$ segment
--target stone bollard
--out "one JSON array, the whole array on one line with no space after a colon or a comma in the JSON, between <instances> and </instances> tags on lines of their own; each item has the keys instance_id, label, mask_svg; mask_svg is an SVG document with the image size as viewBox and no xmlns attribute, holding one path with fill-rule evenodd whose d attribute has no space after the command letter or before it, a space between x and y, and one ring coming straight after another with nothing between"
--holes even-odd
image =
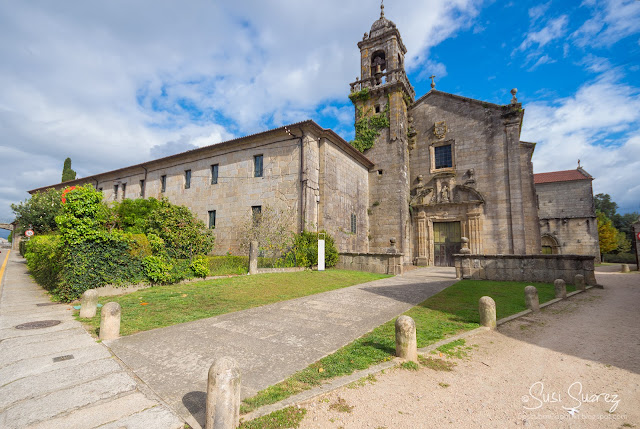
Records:
<instances>
[{"instance_id":1,"label":"stone bollard","mask_svg":"<svg viewBox=\"0 0 640 429\"><path fill-rule=\"evenodd\" d=\"M524 291L525 293L525 303L527 308L532 311L536 312L540 310L538 292L536 287L530 285L525 287Z\"/></svg>"},{"instance_id":2,"label":"stone bollard","mask_svg":"<svg viewBox=\"0 0 640 429\"><path fill-rule=\"evenodd\" d=\"M582 291L586 290L585 278L584 275L578 274L575 275L574 283L576 290L580 290Z\"/></svg>"},{"instance_id":3,"label":"stone bollard","mask_svg":"<svg viewBox=\"0 0 640 429\"><path fill-rule=\"evenodd\" d=\"M249 274L256 274L258 269L258 242L256 241L251 241L250 243L249 260Z\"/></svg>"},{"instance_id":4,"label":"stone bollard","mask_svg":"<svg viewBox=\"0 0 640 429\"><path fill-rule=\"evenodd\" d=\"M115 302L109 302L102 307L101 314L100 332L99 336L100 340L110 340L119 338L121 315L121 306Z\"/></svg>"},{"instance_id":5,"label":"stone bollard","mask_svg":"<svg viewBox=\"0 0 640 429\"><path fill-rule=\"evenodd\" d=\"M211 366L208 373L208 380L206 406L205 429L235 429L239 424L240 394L241 392L241 380L239 368L235 360L229 357L222 357Z\"/></svg>"},{"instance_id":6,"label":"stone bollard","mask_svg":"<svg viewBox=\"0 0 640 429\"><path fill-rule=\"evenodd\" d=\"M416 328L415 322L411 317L404 315L398 317L395 323L396 355L397 356L408 361L418 362L417 351Z\"/></svg>"},{"instance_id":7,"label":"stone bollard","mask_svg":"<svg viewBox=\"0 0 640 429\"><path fill-rule=\"evenodd\" d=\"M482 296L479 301L480 325L491 329L495 329L497 325L496 314L496 306L495 302L491 297L487 296Z\"/></svg>"},{"instance_id":8,"label":"stone bollard","mask_svg":"<svg viewBox=\"0 0 640 429\"><path fill-rule=\"evenodd\" d=\"M622 264L621 267L621 272L624 273L628 273L630 272L630 268L628 264Z\"/></svg>"},{"instance_id":9,"label":"stone bollard","mask_svg":"<svg viewBox=\"0 0 640 429\"><path fill-rule=\"evenodd\" d=\"M554 282L555 290L555 297L558 298L566 299L567 295L566 290L566 284L564 280L560 279L556 279Z\"/></svg>"},{"instance_id":10,"label":"stone bollard","mask_svg":"<svg viewBox=\"0 0 640 429\"><path fill-rule=\"evenodd\" d=\"M82 294L81 301L81 307L79 317L82 318L92 318L96 315L97 307L98 295L97 290L91 289L86 291Z\"/></svg>"}]
</instances>

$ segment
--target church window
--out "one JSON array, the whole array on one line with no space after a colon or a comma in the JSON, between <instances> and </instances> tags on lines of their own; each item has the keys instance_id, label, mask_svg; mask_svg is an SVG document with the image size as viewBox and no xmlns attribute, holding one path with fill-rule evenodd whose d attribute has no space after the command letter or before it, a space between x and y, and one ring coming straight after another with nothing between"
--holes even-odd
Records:
<instances>
[{"instance_id":1,"label":"church window","mask_svg":"<svg viewBox=\"0 0 640 429\"><path fill-rule=\"evenodd\" d=\"M216 210L210 210L212 211L208 211L209 223L209 227L210 229L214 229L216 224Z\"/></svg>"},{"instance_id":2,"label":"church window","mask_svg":"<svg viewBox=\"0 0 640 429\"><path fill-rule=\"evenodd\" d=\"M191 184L191 170L185 170L185 189L189 189Z\"/></svg>"},{"instance_id":3,"label":"church window","mask_svg":"<svg viewBox=\"0 0 640 429\"><path fill-rule=\"evenodd\" d=\"M219 165L217 164L213 164L215 165L211 165L211 184L217 184L218 182L218 177Z\"/></svg>"},{"instance_id":4,"label":"church window","mask_svg":"<svg viewBox=\"0 0 640 429\"><path fill-rule=\"evenodd\" d=\"M351 214L351 220L350 231L352 234L356 234L357 230L357 219L356 214Z\"/></svg>"},{"instance_id":5,"label":"church window","mask_svg":"<svg viewBox=\"0 0 640 429\"><path fill-rule=\"evenodd\" d=\"M162 193L166 192L167 177L166 175L162 175L161 178L161 191Z\"/></svg>"},{"instance_id":6,"label":"church window","mask_svg":"<svg viewBox=\"0 0 640 429\"><path fill-rule=\"evenodd\" d=\"M255 156L254 157L254 177L263 177L263 155L257 155Z\"/></svg>"},{"instance_id":7,"label":"church window","mask_svg":"<svg viewBox=\"0 0 640 429\"><path fill-rule=\"evenodd\" d=\"M452 148L450 144L448 145L438 146L434 148L435 164L436 169L446 168L450 168L453 166L452 157Z\"/></svg>"}]
</instances>

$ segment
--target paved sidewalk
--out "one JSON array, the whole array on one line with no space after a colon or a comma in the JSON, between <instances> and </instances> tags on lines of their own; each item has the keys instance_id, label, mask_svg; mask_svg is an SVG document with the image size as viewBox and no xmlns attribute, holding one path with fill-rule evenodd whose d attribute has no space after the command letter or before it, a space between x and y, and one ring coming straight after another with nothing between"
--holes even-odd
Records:
<instances>
[{"instance_id":1,"label":"paved sidewalk","mask_svg":"<svg viewBox=\"0 0 640 429\"><path fill-rule=\"evenodd\" d=\"M27 275L25 262L16 251L11 251L4 276L0 283L0 428L75 429L91 428L116 429L175 429L183 427L183 423L153 396L145 386L139 385L123 368L104 345L97 343L73 317L70 305L52 304L45 293ZM15 326L30 322L40 322L46 320L60 321L57 325L38 329L16 329ZM7 252L0 253L0 266L4 262Z\"/></svg>"},{"instance_id":2,"label":"paved sidewalk","mask_svg":"<svg viewBox=\"0 0 640 429\"><path fill-rule=\"evenodd\" d=\"M274 384L352 341L379 325L391 319L455 282L455 269L433 267L413 270L403 275L301 298L137 334L107 342L115 354L164 400L170 407L195 428L203 424L207 373L212 363L221 356L230 356L238 361L242 375L243 397L249 396L261 389Z\"/></svg>"}]
</instances>

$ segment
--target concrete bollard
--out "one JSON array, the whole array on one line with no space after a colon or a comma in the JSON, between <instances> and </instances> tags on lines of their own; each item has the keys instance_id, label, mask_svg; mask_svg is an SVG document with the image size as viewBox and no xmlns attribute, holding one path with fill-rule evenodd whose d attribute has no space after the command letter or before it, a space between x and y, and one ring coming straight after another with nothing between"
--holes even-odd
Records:
<instances>
[{"instance_id":1,"label":"concrete bollard","mask_svg":"<svg viewBox=\"0 0 640 429\"><path fill-rule=\"evenodd\" d=\"M621 267L621 272L624 273L628 273L630 272L630 268L628 264L622 264Z\"/></svg>"},{"instance_id":2,"label":"concrete bollard","mask_svg":"<svg viewBox=\"0 0 640 429\"><path fill-rule=\"evenodd\" d=\"M479 301L480 325L491 329L495 329L497 325L496 314L496 306L495 302L491 297L487 296L482 296Z\"/></svg>"},{"instance_id":3,"label":"concrete bollard","mask_svg":"<svg viewBox=\"0 0 640 429\"><path fill-rule=\"evenodd\" d=\"M530 285L525 287L524 291L525 293L525 303L527 308L532 311L536 312L540 310L538 292L536 287Z\"/></svg>"},{"instance_id":4,"label":"concrete bollard","mask_svg":"<svg viewBox=\"0 0 640 429\"><path fill-rule=\"evenodd\" d=\"M249 260L249 274L256 274L258 269L258 242L256 241L251 241L250 243Z\"/></svg>"},{"instance_id":5,"label":"concrete bollard","mask_svg":"<svg viewBox=\"0 0 640 429\"><path fill-rule=\"evenodd\" d=\"M560 279L556 279L554 282L555 290L555 297L558 298L566 299L567 295L566 290L566 284L564 280Z\"/></svg>"},{"instance_id":6,"label":"concrete bollard","mask_svg":"<svg viewBox=\"0 0 640 429\"><path fill-rule=\"evenodd\" d=\"M241 390L241 380L239 368L235 360L229 357L222 357L211 366L208 373L208 380L206 406L206 412L205 429L234 429L238 427L239 423L240 396Z\"/></svg>"},{"instance_id":7,"label":"concrete bollard","mask_svg":"<svg viewBox=\"0 0 640 429\"><path fill-rule=\"evenodd\" d=\"M417 351L416 326L414 321L411 317L404 315L398 317L395 323L396 355L397 356L408 361L418 362Z\"/></svg>"},{"instance_id":8,"label":"concrete bollard","mask_svg":"<svg viewBox=\"0 0 640 429\"><path fill-rule=\"evenodd\" d=\"M81 301L81 307L79 317L82 318L92 318L96 315L97 307L98 295L97 290L91 289L86 291L82 294Z\"/></svg>"},{"instance_id":9,"label":"concrete bollard","mask_svg":"<svg viewBox=\"0 0 640 429\"><path fill-rule=\"evenodd\" d=\"M102 307L101 314L100 332L99 337L102 340L110 340L119 338L121 315L121 306L115 302L109 302Z\"/></svg>"},{"instance_id":10,"label":"concrete bollard","mask_svg":"<svg viewBox=\"0 0 640 429\"><path fill-rule=\"evenodd\" d=\"M576 290L580 290L582 291L586 290L585 278L584 275L578 274L576 274L574 280L574 284L576 288Z\"/></svg>"}]
</instances>

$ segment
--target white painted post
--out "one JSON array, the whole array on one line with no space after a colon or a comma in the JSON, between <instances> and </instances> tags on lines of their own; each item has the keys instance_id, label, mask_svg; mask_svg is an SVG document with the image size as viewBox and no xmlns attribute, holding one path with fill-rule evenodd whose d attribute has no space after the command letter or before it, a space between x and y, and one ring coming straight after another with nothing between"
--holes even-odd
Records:
<instances>
[{"instance_id":1,"label":"white painted post","mask_svg":"<svg viewBox=\"0 0 640 429\"><path fill-rule=\"evenodd\" d=\"M317 236L319 237L318 242L318 271L324 271L325 269L325 233L321 233Z\"/></svg>"}]
</instances>

